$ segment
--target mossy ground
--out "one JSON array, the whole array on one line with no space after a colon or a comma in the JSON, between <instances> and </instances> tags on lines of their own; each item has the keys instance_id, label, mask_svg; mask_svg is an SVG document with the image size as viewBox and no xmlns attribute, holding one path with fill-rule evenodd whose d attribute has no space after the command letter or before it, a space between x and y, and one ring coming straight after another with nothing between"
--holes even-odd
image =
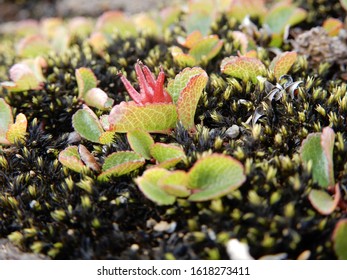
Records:
<instances>
[{"instance_id":1,"label":"mossy ground","mask_svg":"<svg viewBox=\"0 0 347 280\"><path fill-rule=\"evenodd\" d=\"M48 79L42 90L12 93L2 89L0 94L14 110L15 114L24 113L30 122L25 143L0 149L0 237L7 237L22 250L45 254L54 259L228 259L225 244L232 237L248 243L252 257L259 258L265 255L285 253L287 259L295 259L303 252L309 250L311 259L336 259L330 238L337 220L347 217L346 210L340 209L327 216L319 214L312 206L307 197L309 190L317 187L308 171L303 167L298 152L301 143L310 132L319 132L324 126L331 126L337 135L334 152L334 169L336 181L340 182L345 201L347 194L346 82L340 76L343 72L338 64L311 65L303 56L299 58L289 73L294 81L303 81L294 99L284 98L273 103L254 128L245 123L264 99L267 93L259 86L232 79L220 73L220 64L223 58L236 54L239 46L232 41L231 30L238 30L238 24L223 14L212 25L210 32L225 40L223 50L204 67L209 76L209 82L199 102L195 118L198 130L193 136L179 125L168 135L153 135L157 141L182 144L189 160L176 167L187 171L204 152L224 153L232 156L244 163L247 180L238 191L220 199L202 203L181 200L169 207L158 206L145 198L132 180L144 170L136 171L126 176L112 178L109 182L99 182L93 172L77 173L63 168L57 159L58 153L68 146L68 134L73 131L70 118L83 105L77 99L77 85L74 74L76 67L90 67L100 82L98 86L118 103L128 98L125 89L117 75L118 71L127 72L130 81L135 84L134 66L138 58L157 73L161 64L169 80L182 70L172 59L169 47L177 44L176 37L186 35L181 23L177 22L168 38L162 39L142 34L137 38L125 39L115 36L107 51L111 59L107 60L93 52L86 42L75 40L68 51L61 56L51 55L47 58L48 66L43 74ZM295 27L302 32L320 24L324 18L330 16L344 19L345 14L337 1L296 1L309 12L308 19ZM7 71L17 58L13 50L15 38L2 34L0 50L0 80L8 80ZM129 149L126 137L120 133L111 145L103 146L81 140L101 161L112 152ZM266 66L274 56L267 38L255 38L260 58ZM234 124L241 128L238 138L230 139L225 131ZM172 230L164 231L154 229L154 225L162 221L176 225ZM282 50L291 50L292 46L289 42L282 46ZM269 82L276 84L274 77L268 77ZM324 107L324 112L317 110L318 106Z\"/></svg>"}]
</instances>

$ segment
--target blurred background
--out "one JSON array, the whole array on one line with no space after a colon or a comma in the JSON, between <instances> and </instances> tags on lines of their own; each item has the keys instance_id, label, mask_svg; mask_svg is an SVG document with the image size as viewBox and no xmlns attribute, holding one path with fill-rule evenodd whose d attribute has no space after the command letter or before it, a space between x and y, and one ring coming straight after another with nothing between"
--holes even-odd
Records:
<instances>
[{"instance_id":1,"label":"blurred background","mask_svg":"<svg viewBox=\"0 0 347 280\"><path fill-rule=\"evenodd\" d=\"M0 23L9 21L13 21L31 18L38 19L45 17L59 16L60 17L83 16L98 16L103 12L107 10L122 10L131 13L137 13L142 11L146 11L163 7L169 3L179 2L175 0L38 0L0 0Z\"/></svg>"}]
</instances>

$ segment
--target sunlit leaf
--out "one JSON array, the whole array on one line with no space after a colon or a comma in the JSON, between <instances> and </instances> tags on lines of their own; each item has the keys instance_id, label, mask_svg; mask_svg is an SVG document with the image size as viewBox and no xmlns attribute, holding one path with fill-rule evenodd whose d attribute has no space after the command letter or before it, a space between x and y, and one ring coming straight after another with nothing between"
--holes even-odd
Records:
<instances>
[{"instance_id":1,"label":"sunlit leaf","mask_svg":"<svg viewBox=\"0 0 347 280\"><path fill-rule=\"evenodd\" d=\"M122 151L113 153L106 158L102 167L102 173L97 178L101 180L106 180L112 176L119 176L127 174L137 169L145 164L145 159L138 154L134 152L130 151Z\"/></svg>"},{"instance_id":2,"label":"sunlit leaf","mask_svg":"<svg viewBox=\"0 0 347 280\"><path fill-rule=\"evenodd\" d=\"M144 33L157 36L157 34L158 36L160 31L158 23L147 13L141 13L134 15L132 18L138 31L144 32Z\"/></svg>"},{"instance_id":3,"label":"sunlit leaf","mask_svg":"<svg viewBox=\"0 0 347 280\"><path fill-rule=\"evenodd\" d=\"M103 55L109 43L106 37L103 33L99 32L93 32L88 40L88 42L91 46L93 48L94 52L100 55Z\"/></svg>"},{"instance_id":4,"label":"sunlit leaf","mask_svg":"<svg viewBox=\"0 0 347 280\"><path fill-rule=\"evenodd\" d=\"M187 34L191 34L193 32L197 30L200 31L203 36L209 35L208 34L209 30L213 20L213 16L210 12L202 11L196 11L186 14L186 15L183 22L187 32Z\"/></svg>"},{"instance_id":5,"label":"sunlit leaf","mask_svg":"<svg viewBox=\"0 0 347 280\"><path fill-rule=\"evenodd\" d=\"M334 18L327 18L323 23L322 27L328 32L329 36L338 36L341 29L343 29L343 22L338 19Z\"/></svg>"},{"instance_id":6,"label":"sunlit leaf","mask_svg":"<svg viewBox=\"0 0 347 280\"><path fill-rule=\"evenodd\" d=\"M145 105L138 105L134 102L122 102L112 108L109 117L110 129L114 131L124 133L136 129L141 129L145 131L150 132L167 133L171 129L175 127L177 121L177 117L176 106L170 103L148 103Z\"/></svg>"},{"instance_id":7,"label":"sunlit leaf","mask_svg":"<svg viewBox=\"0 0 347 280\"><path fill-rule=\"evenodd\" d=\"M21 113L16 116L16 118L15 123L11 125L10 126L6 134L6 136L7 140L11 143L14 143L18 141L23 142L25 137L27 126L27 120L25 115Z\"/></svg>"},{"instance_id":8,"label":"sunlit leaf","mask_svg":"<svg viewBox=\"0 0 347 280\"><path fill-rule=\"evenodd\" d=\"M335 209L337 206L339 202L341 197L339 185L337 184L336 183L335 190L335 197L333 198L324 190L311 190L308 197L313 207L320 213L324 215L328 215L332 213Z\"/></svg>"},{"instance_id":9,"label":"sunlit leaf","mask_svg":"<svg viewBox=\"0 0 347 280\"><path fill-rule=\"evenodd\" d=\"M198 63L194 57L188 54L185 53L184 54L182 49L176 46L174 46L170 48L171 53L176 64L177 63L180 67L193 66L198 64Z\"/></svg>"},{"instance_id":10,"label":"sunlit leaf","mask_svg":"<svg viewBox=\"0 0 347 280\"><path fill-rule=\"evenodd\" d=\"M13 123L14 122L11 107L7 104L3 98L0 98L0 144L10 144L6 137L6 134L9 128Z\"/></svg>"},{"instance_id":11,"label":"sunlit leaf","mask_svg":"<svg viewBox=\"0 0 347 280\"><path fill-rule=\"evenodd\" d=\"M81 158L78 151L78 147L76 146L70 146L65 149L59 153L58 159L61 164L70 169L76 172L80 173L85 167L85 165L81 159Z\"/></svg>"},{"instance_id":12,"label":"sunlit leaf","mask_svg":"<svg viewBox=\"0 0 347 280\"><path fill-rule=\"evenodd\" d=\"M182 161L185 157L185 154L182 148L173 145L161 143L154 143L150 148L150 155L159 163L156 167L169 168L175 166L178 162Z\"/></svg>"},{"instance_id":13,"label":"sunlit leaf","mask_svg":"<svg viewBox=\"0 0 347 280\"><path fill-rule=\"evenodd\" d=\"M339 260L347 260L347 237L346 239L347 233L347 219L343 219L339 220L335 226L335 228L332 237L334 250Z\"/></svg>"},{"instance_id":14,"label":"sunlit leaf","mask_svg":"<svg viewBox=\"0 0 347 280\"><path fill-rule=\"evenodd\" d=\"M10 77L12 81L8 82L1 82L1 86L12 92L17 92L29 90L34 89L41 89L41 83L43 78L41 69L39 65L37 65L32 61L18 63L12 66L9 71L10 73Z\"/></svg>"},{"instance_id":15,"label":"sunlit leaf","mask_svg":"<svg viewBox=\"0 0 347 280\"><path fill-rule=\"evenodd\" d=\"M178 117L184 127L188 130L195 129L194 118L198 102L207 83L208 79L207 73L200 68L201 73L196 75L192 75L186 85L180 93L179 98L177 104ZM192 72L196 72L193 69ZM190 71L191 69L186 70Z\"/></svg>"},{"instance_id":16,"label":"sunlit leaf","mask_svg":"<svg viewBox=\"0 0 347 280\"><path fill-rule=\"evenodd\" d=\"M41 33L42 33L44 37L49 38L50 40L54 38L56 36L57 30L63 26L64 26L64 23L62 18L56 17L51 17L49 18L45 18L41 19L40 24Z\"/></svg>"},{"instance_id":17,"label":"sunlit leaf","mask_svg":"<svg viewBox=\"0 0 347 280\"><path fill-rule=\"evenodd\" d=\"M53 50L58 53L62 53L66 51L68 48L71 39L69 31L67 30L65 26L61 26L55 30L55 35L51 40L51 45Z\"/></svg>"},{"instance_id":18,"label":"sunlit leaf","mask_svg":"<svg viewBox=\"0 0 347 280\"><path fill-rule=\"evenodd\" d=\"M304 163L306 164L311 161L312 163L312 172L313 180L318 183L321 187L326 188L335 185L334 179L333 166L332 154L334 145L335 134L331 128L325 128L322 133L310 133L302 143L300 151L301 157Z\"/></svg>"},{"instance_id":19,"label":"sunlit leaf","mask_svg":"<svg viewBox=\"0 0 347 280\"><path fill-rule=\"evenodd\" d=\"M245 82L249 80L256 84L258 80L257 81L257 76L264 76L266 73L266 69L263 63L259 59L255 58L243 57L231 56L223 59L221 63L221 71L227 75L241 79Z\"/></svg>"},{"instance_id":20,"label":"sunlit leaf","mask_svg":"<svg viewBox=\"0 0 347 280\"><path fill-rule=\"evenodd\" d=\"M263 0L232 0L231 3L228 14L233 17L234 17L240 21L242 20L248 15L252 17L258 17L262 18L265 15L266 11L265 1Z\"/></svg>"},{"instance_id":21,"label":"sunlit leaf","mask_svg":"<svg viewBox=\"0 0 347 280\"><path fill-rule=\"evenodd\" d=\"M97 79L91 69L82 67L83 68L76 69L75 72L76 79L78 87L79 95L78 93L78 98L83 99L85 98L88 91L92 89L97 87Z\"/></svg>"},{"instance_id":22,"label":"sunlit leaf","mask_svg":"<svg viewBox=\"0 0 347 280\"><path fill-rule=\"evenodd\" d=\"M109 144L113 142L115 133L114 131L106 131L102 133L99 138L99 143L102 144Z\"/></svg>"},{"instance_id":23,"label":"sunlit leaf","mask_svg":"<svg viewBox=\"0 0 347 280\"><path fill-rule=\"evenodd\" d=\"M297 54L294 50L290 52L284 52L276 56L272 61L269 67L274 73L275 76L277 80L283 75L287 74L292 66L295 62L297 58Z\"/></svg>"},{"instance_id":24,"label":"sunlit leaf","mask_svg":"<svg viewBox=\"0 0 347 280\"><path fill-rule=\"evenodd\" d=\"M127 137L129 144L133 151L135 151L146 159L150 159L151 158L150 149L151 147L154 143L154 141L150 134L147 132L139 129L135 129L135 130L130 131L127 133Z\"/></svg>"},{"instance_id":25,"label":"sunlit leaf","mask_svg":"<svg viewBox=\"0 0 347 280\"><path fill-rule=\"evenodd\" d=\"M135 24L123 13L119 11L108 11L101 15L98 19L96 23L96 30L105 34L110 35L115 32L122 36L122 37L135 36L137 35L137 32Z\"/></svg>"},{"instance_id":26,"label":"sunlit leaf","mask_svg":"<svg viewBox=\"0 0 347 280\"><path fill-rule=\"evenodd\" d=\"M24 58L32 58L48 54L51 49L51 47L47 39L40 35L30 35L19 42L17 46L17 51L18 55Z\"/></svg>"},{"instance_id":27,"label":"sunlit leaf","mask_svg":"<svg viewBox=\"0 0 347 280\"><path fill-rule=\"evenodd\" d=\"M204 60L209 61L219 53L223 45L223 41L218 39L220 38L216 35L212 35L205 37L194 45L190 50L189 53L192 56L199 62Z\"/></svg>"},{"instance_id":28,"label":"sunlit leaf","mask_svg":"<svg viewBox=\"0 0 347 280\"><path fill-rule=\"evenodd\" d=\"M186 172L184 171L178 170L172 172L166 176L162 177L158 182L158 185L166 192L171 195L178 197L187 197L192 192L186 187L188 183L188 176Z\"/></svg>"},{"instance_id":29,"label":"sunlit leaf","mask_svg":"<svg viewBox=\"0 0 347 280\"><path fill-rule=\"evenodd\" d=\"M102 127L97 117L93 111L88 107L84 105L83 109L78 110L73 116L72 119L72 124L76 132L77 132L84 138L90 141L94 142L99 143L99 139L103 132L104 132Z\"/></svg>"},{"instance_id":30,"label":"sunlit leaf","mask_svg":"<svg viewBox=\"0 0 347 280\"><path fill-rule=\"evenodd\" d=\"M97 172L98 172L100 171L100 167L95 158L84 145L80 144L78 147L78 152L81 159L86 166L91 169Z\"/></svg>"},{"instance_id":31,"label":"sunlit leaf","mask_svg":"<svg viewBox=\"0 0 347 280\"><path fill-rule=\"evenodd\" d=\"M193 193L189 198L189 200L196 201L204 201L220 197L227 194L240 187L246 179L243 165L238 161L229 156L218 154L212 154L197 161L188 173L188 187L193 189Z\"/></svg>"},{"instance_id":32,"label":"sunlit leaf","mask_svg":"<svg viewBox=\"0 0 347 280\"><path fill-rule=\"evenodd\" d=\"M271 42L271 46L275 46L279 47L282 42L281 37L285 30L286 26L292 26L297 24L305 19L307 15L306 11L300 8L298 8L291 4L286 2L283 2L273 6L273 7L266 16L264 20L264 24L268 27L273 34L275 39Z\"/></svg>"},{"instance_id":33,"label":"sunlit leaf","mask_svg":"<svg viewBox=\"0 0 347 280\"><path fill-rule=\"evenodd\" d=\"M88 90L85 95L84 98L85 103L89 106L97 108L101 110L104 110L112 107L114 100L108 97L108 96L104 91L99 88L93 88L89 90Z\"/></svg>"},{"instance_id":34,"label":"sunlit leaf","mask_svg":"<svg viewBox=\"0 0 347 280\"><path fill-rule=\"evenodd\" d=\"M169 194L161 188L158 184L159 180L171 173L171 172L163 168L152 168L145 171L142 176L135 179L135 181L139 188L146 197L154 202L159 205L170 205L174 203L177 197Z\"/></svg>"},{"instance_id":35,"label":"sunlit leaf","mask_svg":"<svg viewBox=\"0 0 347 280\"><path fill-rule=\"evenodd\" d=\"M201 32L197 30L196 30L190 34L185 38L181 37L178 37L177 41L183 46L189 49L190 49L201 40L203 39L203 36Z\"/></svg>"}]
</instances>

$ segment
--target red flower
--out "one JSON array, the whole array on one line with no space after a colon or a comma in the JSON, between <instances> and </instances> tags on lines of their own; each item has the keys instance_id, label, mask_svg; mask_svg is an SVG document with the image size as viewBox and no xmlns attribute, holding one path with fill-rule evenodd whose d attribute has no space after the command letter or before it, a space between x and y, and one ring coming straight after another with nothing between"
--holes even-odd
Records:
<instances>
[{"instance_id":1,"label":"red flower","mask_svg":"<svg viewBox=\"0 0 347 280\"><path fill-rule=\"evenodd\" d=\"M121 75L121 79L127 91L132 98L136 103L140 105L144 105L147 103L172 103L172 99L171 97L164 88L164 84L165 76L163 69L161 67L157 80L155 80L155 77L148 67L144 65L140 62L136 62L135 69L139 83L140 89L140 93L134 89L134 88L127 79L127 78Z\"/></svg>"}]
</instances>

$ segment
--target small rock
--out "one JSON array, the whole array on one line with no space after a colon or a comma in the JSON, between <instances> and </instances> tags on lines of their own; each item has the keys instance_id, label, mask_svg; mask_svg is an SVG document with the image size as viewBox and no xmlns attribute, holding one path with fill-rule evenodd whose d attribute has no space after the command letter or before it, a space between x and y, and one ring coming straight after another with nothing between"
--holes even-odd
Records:
<instances>
[{"instance_id":1,"label":"small rock","mask_svg":"<svg viewBox=\"0 0 347 280\"><path fill-rule=\"evenodd\" d=\"M173 233L176 228L177 224L178 223L174 222L169 223L165 221L160 221L160 222L156 224L153 228L156 231L160 232L164 232Z\"/></svg>"},{"instance_id":2,"label":"small rock","mask_svg":"<svg viewBox=\"0 0 347 280\"><path fill-rule=\"evenodd\" d=\"M240 132L240 130L239 126L235 125L232 125L231 127L226 130L226 135L230 138L232 139L237 138Z\"/></svg>"}]
</instances>

